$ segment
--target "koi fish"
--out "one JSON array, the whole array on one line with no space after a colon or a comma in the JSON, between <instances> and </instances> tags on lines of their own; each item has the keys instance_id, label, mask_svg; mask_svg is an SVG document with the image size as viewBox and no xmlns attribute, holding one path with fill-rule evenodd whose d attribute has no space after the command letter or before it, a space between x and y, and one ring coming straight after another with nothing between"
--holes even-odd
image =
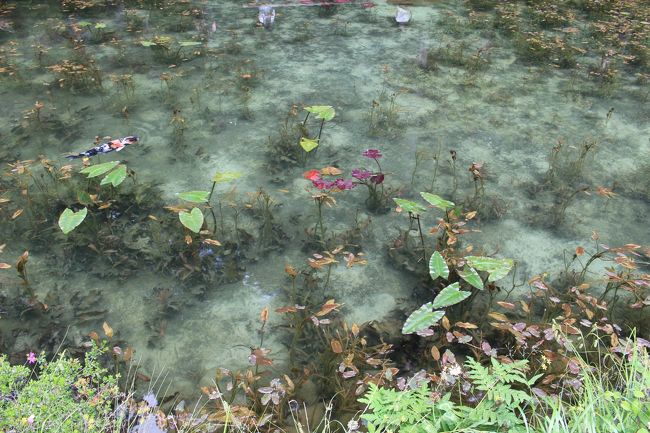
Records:
<instances>
[{"instance_id":1,"label":"koi fish","mask_svg":"<svg viewBox=\"0 0 650 433\"><path fill-rule=\"evenodd\" d=\"M119 152L127 146L133 144L137 143L140 139L136 136L128 136L123 138L114 140L101 144L90 149L84 152L78 154L68 155L67 158L72 159L80 158L85 157L90 157L94 156L98 154L104 154L109 153L115 151Z\"/></svg>"}]
</instances>

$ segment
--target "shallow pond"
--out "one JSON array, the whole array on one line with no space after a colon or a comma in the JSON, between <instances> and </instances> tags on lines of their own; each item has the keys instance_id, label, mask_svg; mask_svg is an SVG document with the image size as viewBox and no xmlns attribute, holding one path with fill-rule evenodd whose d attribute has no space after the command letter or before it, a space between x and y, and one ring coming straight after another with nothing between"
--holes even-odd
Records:
<instances>
[{"instance_id":1,"label":"shallow pond","mask_svg":"<svg viewBox=\"0 0 650 433\"><path fill-rule=\"evenodd\" d=\"M286 263L302 268L313 253L323 253L308 241L318 217L305 171L336 165L348 179L353 168L374 169L375 162L361 155L366 148L381 149L386 188L407 199L427 190L456 202L482 206L472 234L466 239L483 252L517 260L517 281L564 268L563 252L589 243L594 230L606 244L648 244L650 153L649 91L640 66L618 64L616 81L596 77L606 69L595 49L576 53L577 65L566 69L553 60L537 63L523 61L511 39L493 26L493 12L471 13L456 1L411 7L413 21L407 26L394 25L395 6L380 0L375 6L352 3L329 8L293 4L277 6L274 27L267 31L258 23L258 10L235 1L94 1L82 2L4 1L0 35L0 157L4 164L43 156L57 166L81 167L80 160L67 161L64 156L91 148L96 137L138 135L141 142L120 152L94 158L93 163L122 159L137 176L137 182L157 184L162 192L161 205L178 205L177 192L210 189L215 172L240 172L241 178L215 186L226 221L245 211L250 195L262 188L278 203L272 212L284 239L272 248L258 248L254 218L242 216L240 229L253 234L250 247L232 277L209 281L132 256L128 274L121 274L118 258L99 260L89 244L64 253L57 247L67 239L58 230L54 211L47 232L25 235L14 203L3 203L3 261L10 262L29 249L29 279L40 299L54 290L62 304L50 306L58 311L83 307L87 314L71 323L66 336L75 343L107 321L121 341L136 349L136 357L149 375L164 368L174 387L190 394L212 378L217 367L237 368L247 365L250 346L258 345L259 312L268 305L272 312L265 342L279 367L283 362L281 319L273 310L286 304ZM406 215L366 210L366 187L336 193L336 205L323 208L324 223L330 233L360 227L354 251L362 251L369 264L347 268L341 257L322 300L337 299L349 323L382 319L399 305L408 307L415 278L388 258L388 250L408 223ZM337 115L324 124L320 146L298 163L285 162L272 143L277 141L288 118L296 124L303 120L309 105L332 105ZM2 334L2 352L35 351L40 343L13 321ZM225 265L218 246L202 249L214 271ZM19 284L12 270L0 274L0 289L9 294ZM153 249L151 239L145 235L130 238L131 251ZM174 300L161 315L155 300L170 295ZM561 180L549 189L549 166ZM315 137L320 123L312 118L308 126ZM86 60L82 72L63 61L80 62ZM480 180L468 170L474 162L480 170ZM436 224L433 210L425 228ZM9 195L9 182L0 193Z\"/></svg>"}]
</instances>

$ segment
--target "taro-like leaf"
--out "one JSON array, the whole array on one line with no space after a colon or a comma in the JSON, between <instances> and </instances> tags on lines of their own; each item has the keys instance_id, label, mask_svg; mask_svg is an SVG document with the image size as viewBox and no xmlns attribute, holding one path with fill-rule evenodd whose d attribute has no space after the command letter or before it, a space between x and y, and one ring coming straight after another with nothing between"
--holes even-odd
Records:
<instances>
[{"instance_id":1,"label":"taro-like leaf","mask_svg":"<svg viewBox=\"0 0 650 433\"><path fill-rule=\"evenodd\" d=\"M467 256L465 259L470 266L480 271L484 271L489 273L488 281L493 282L505 277L510 271L514 265L513 259L501 259L489 257Z\"/></svg>"},{"instance_id":2,"label":"taro-like leaf","mask_svg":"<svg viewBox=\"0 0 650 433\"><path fill-rule=\"evenodd\" d=\"M310 106L305 108L305 110L315 115L316 118L322 120L329 121L335 117L335 109L331 106Z\"/></svg>"},{"instance_id":3,"label":"taro-like leaf","mask_svg":"<svg viewBox=\"0 0 650 433\"><path fill-rule=\"evenodd\" d=\"M436 297L433 302L433 308L440 308L449 306L454 305L462 301L471 295L471 292L467 291L460 291L460 283L456 282L441 290L441 291Z\"/></svg>"},{"instance_id":4,"label":"taro-like leaf","mask_svg":"<svg viewBox=\"0 0 650 433\"><path fill-rule=\"evenodd\" d=\"M420 194L427 202L433 206L445 211L456 206L453 202L443 199L440 196L426 192L421 192Z\"/></svg>"},{"instance_id":5,"label":"taro-like leaf","mask_svg":"<svg viewBox=\"0 0 650 433\"><path fill-rule=\"evenodd\" d=\"M109 162L92 165L81 170L79 173L86 174L88 178L93 178L101 175L106 173L111 170L121 162L119 161L111 161Z\"/></svg>"},{"instance_id":6,"label":"taro-like leaf","mask_svg":"<svg viewBox=\"0 0 650 433\"><path fill-rule=\"evenodd\" d=\"M418 203L409 200L397 198L393 198L396 204L403 210L417 216L426 211L426 208Z\"/></svg>"},{"instance_id":7,"label":"taro-like leaf","mask_svg":"<svg viewBox=\"0 0 650 433\"><path fill-rule=\"evenodd\" d=\"M204 219L203 212L202 214L201 210L195 207L189 213L183 211L179 213L179 217L180 221L185 227L194 232L198 233L203 225Z\"/></svg>"},{"instance_id":8,"label":"taro-like leaf","mask_svg":"<svg viewBox=\"0 0 650 433\"><path fill-rule=\"evenodd\" d=\"M208 197L210 193L207 191L189 191L187 192L183 192L178 194L179 198L185 201L196 203L203 203L207 202Z\"/></svg>"},{"instance_id":9,"label":"taro-like leaf","mask_svg":"<svg viewBox=\"0 0 650 433\"><path fill-rule=\"evenodd\" d=\"M423 305L415 311L408 317L403 326L402 333L407 334L414 333L425 329L435 324L444 316L445 312L438 310L432 311L434 303L430 302Z\"/></svg>"},{"instance_id":10,"label":"taro-like leaf","mask_svg":"<svg viewBox=\"0 0 650 433\"><path fill-rule=\"evenodd\" d=\"M216 183L224 183L233 181L241 177L243 173L239 172L230 171L230 172L216 172L212 180Z\"/></svg>"},{"instance_id":11,"label":"taro-like leaf","mask_svg":"<svg viewBox=\"0 0 650 433\"><path fill-rule=\"evenodd\" d=\"M195 41L181 41L180 43L179 41L179 46L183 47L198 46L202 44L201 42Z\"/></svg>"},{"instance_id":12,"label":"taro-like leaf","mask_svg":"<svg viewBox=\"0 0 650 433\"><path fill-rule=\"evenodd\" d=\"M300 145L305 151L309 153L317 147L319 143L318 140L304 137L301 137L300 141Z\"/></svg>"},{"instance_id":13,"label":"taro-like leaf","mask_svg":"<svg viewBox=\"0 0 650 433\"><path fill-rule=\"evenodd\" d=\"M435 280L439 277L443 277L446 280L449 276L449 269L444 258L442 256L438 251L435 251L430 259L429 266L429 271L432 279Z\"/></svg>"},{"instance_id":14,"label":"taro-like leaf","mask_svg":"<svg viewBox=\"0 0 650 433\"><path fill-rule=\"evenodd\" d=\"M469 266L465 266L462 271L458 271L458 274L461 278L474 287L480 290L483 290L484 286L481 278L477 271L473 268Z\"/></svg>"},{"instance_id":15,"label":"taro-like leaf","mask_svg":"<svg viewBox=\"0 0 650 433\"><path fill-rule=\"evenodd\" d=\"M109 183L116 187L122 183L125 179L127 175L127 170L125 165L119 165L117 168L104 177L100 183L102 185L109 184Z\"/></svg>"},{"instance_id":16,"label":"taro-like leaf","mask_svg":"<svg viewBox=\"0 0 650 433\"><path fill-rule=\"evenodd\" d=\"M64 234L67 234L73 230L83 222L86 217L87 213L87 208L86 207L76 212L75 212L68 208L66 208L60 216L58 222L59 226Z\"/></svg>"},{"instance_id":17,"label":"taro-like leaf","mask_svg":"<svg viewBox=\"0 0 650 433\"><path fill-rule=\"evenodd\" d=\"M103 23L96 23L95 26L96 29L103 29L107 27L107 24Z\"/></svg>"},{"instance_id":18,"label":"taro-like leaf","mask_svg":"<svg viewBox=\"0 0 650 433\"><path fill-rule=\"evenodd\" d=\"M93 203L93 201L89 193L85 191L77 191L77 202L83 205L89 205Z\"/></svg>"}]
</instances>

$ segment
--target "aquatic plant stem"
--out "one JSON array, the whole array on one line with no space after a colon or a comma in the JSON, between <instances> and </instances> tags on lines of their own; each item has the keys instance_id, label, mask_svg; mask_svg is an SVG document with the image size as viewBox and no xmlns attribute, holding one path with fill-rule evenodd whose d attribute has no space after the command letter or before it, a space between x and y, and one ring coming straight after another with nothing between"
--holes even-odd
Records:
<instances>
[{"instance_id":1,"label":"aquatic plant stem","mask_svg":"<svg viewBox=\"0 0 650 433\"><path fill-rule=\"evenodd\" d=\"M323 128L325 120L326 119L322 119L318 135L317 140L320 144L321 135Z\"/></svg>"},{"instance_id":2,"label":"aquatic plant stem","mask_svg":"<svg viewBox=\"0 0 650 433\"><path fill-rule=\"evenodd\" d=\"M419 234L423 251L423 260L426 264L427 263L426 256L426 250L421 224L419 215L415 216L411 216L411 218L415 219L417 222Z\"/></svg>"}]
</instances>

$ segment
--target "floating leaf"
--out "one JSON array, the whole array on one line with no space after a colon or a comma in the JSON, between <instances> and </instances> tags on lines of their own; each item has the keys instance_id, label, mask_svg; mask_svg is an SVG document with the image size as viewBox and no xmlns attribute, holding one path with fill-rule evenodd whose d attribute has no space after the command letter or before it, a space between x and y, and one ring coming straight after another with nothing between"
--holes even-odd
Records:
<instances>
[{"instance_id":1,"label":"floating leaf","mask_svg":"<svg viewBox=\"0 0 650 433\"><path fill-rule=\"evenodd\" d=\"M514 265L513 259L502 259L487 257L467 256L466 259L468 264L477 270L484 271L489 273L488 281L493 282L499 280L507 275Z\"/></svg>"},{"instance_id":2,"label":"floating leaf","mask_svg":"<svg viewBox=\"0 0 650 433\"><path fill-rule=\"evenodd\" d=\"M150 47L158 45L154 42L149 40L142 40L144 41L140 41L140 44L145 47Z\"/></svg>"},{"instance_id":3,"label":"floating leaf","mask_svg":"<svg viewBox=\"0 0 650 433\"><path fill-rule=\"evenodd\" d=\"M396 204L403 210L417 216L426 211L425 207L415 202L408 200L397 198L393 198Z\"/></svg>"},{"instance_id":4,"label":"floating leaf","mask_svg":"<svg viewBox=\"0 0 650 433\"><path fill-rule=\"evenodd\" d=\"M469 266L465 266L462 271L458 271L458 274L461 278L474 287L482 291L484 287L483 282L480 276L476 270Z\"/></svg>"},{"instance_id":5,"label":"floating leaf","mask_svg":"<svg viewBox=\"0 0 650 433\"><path fill-rule=\"evenodd\" d=\"M60 216L58 222L59 226L64 234L67 234L73 230L83 222L87 215L87 208L84 208L76 212L68 208L66 208Z\"/></svg>"},{"instance_id":6,"label":"floating leaf","mask_svg":"<svg viewBox=\"0 0 650 433\"><path fill-rule=\"evenodd\" d=\"M185 201L196 203L203 203L207 202L208 196L210 195L210 191L190 191L186 192L178 193L179 198Z\"/></svg>"},{"instance_id":7,"label":"floating leaf","mask_svg":"<svg viewBox=\"0 0 650 433\"><path fill-rule=\"evenodd\" d=\"M331 106L310 106L305 108L305 110L315 115L316 118L322 120L329 121L335 117L335 109Z\"/></svg>"},{"instance_id":8,"label":"floating leaf","mask_svg":"<svg viewBox=\"0 0 650 433\"><path fill-rule=\"evenodd\" d=\"M319 144L317 139L312 139L304 137L301 137L300 142L300 146L308 153L315 149L318 145Z\"/></svg>"},{"instance_id":9,"label":"floating leaf","mask_svg":"<svg viewBox=\"0 0 650 433\"><path fill-rule=\"evenodd\" d=\"M213 182L218 183L224 183L233 181L241 177L242 173L240 172L231 171L227 172L216 172L213 178Z\"/></svg>"},{"instance_id":10,"label":"floating leaf","mask_svg":"<svg viewBox=\"0 0 650 433\"><path fill-rule=\"evenodd\" d=\"M444 211L448 209L452 208L456 205L453 202L443 199L437 195L425 192L421 192L420 195L430 204Z\"/></svg>"},{"instance_id":11,"label":"floating leaf","mask_svg":"<svg viewBox=\"0 0 650 433\"><path fill-rule=\"evenodd\" d=\"M102 185L109 184L109 183L116 187L122 183L125 179L127 175L127 170L125 165L119 165L115 170L111 171L108 175L104 177L100 183Z\"/></svg>"},{"instance_id":12,"label":"floating leaf","mask_svg":"<svg viewBox=\"0 0 650 433\"><path fill-rule=\"evenodd\" d=\"M93 178L101 175L106 173L111 170L118 165L121 161L113 161L109 162L99 164L92 165L81 170L79 173L86 174L88 178Z\"/></svg>"},{"instance_id":13,"label":"floating leaf","mask_svg":"<svg viewBox=\"0 0 650 433\"><path fill-rule=\"evenodd\" d=\"M433 302L433 308L440 308L449 306L454 305L462 301L471 295L471 292L459 290L460 284L456 282L444 288L436 297Z\"/></svg>"},{"instance_id":14,"label":"floating leaf","mask_svg":"<svg viewBox=\"0 0 650 433\"><path fill-rule=\"evenodd\" d=\"M444 258L442 256L438 251L435 251L430 259L429 266L429 272L433 280L435 280L439 277L443 277L446 280L449 276L449 269Z\"/></svg>"},{"instance_id":15,"label":"floating leaf","mask_svg":"<svg viewBox=\"0 0 650 433\"><path fill-rule=\"evenodd\" d=\"M179 46L183 47L198 46L202 44L201 42L195 41L181 41L180 43L179 41Z\"/></svg>"},{"instance_id":16,"label":"floating leaf","mask_svg":"<svg viewBox=\"0 0 650 433\"><path fill-rule=\"evenodd\" d=\"M198 233L203 225L204 219L203 212L202 214L201 210L195 207L189 212L179 212L179 219L182 224L187 228L193 232Z\"/></svg>"},{"instance_id":17,"label":"floating leaf","mask_svg":"<svg viewBox=\"0 0 650 433\"><path fill-rule=\"evenodd\" d=\"M435 324L444 316L445 312L438 310L432 311L433 303L430 302L423 305L415 311L409 316L404 324L402 331L403 334L408 334L417 332L425 329Z\"/></svg>"}]
</instances>

